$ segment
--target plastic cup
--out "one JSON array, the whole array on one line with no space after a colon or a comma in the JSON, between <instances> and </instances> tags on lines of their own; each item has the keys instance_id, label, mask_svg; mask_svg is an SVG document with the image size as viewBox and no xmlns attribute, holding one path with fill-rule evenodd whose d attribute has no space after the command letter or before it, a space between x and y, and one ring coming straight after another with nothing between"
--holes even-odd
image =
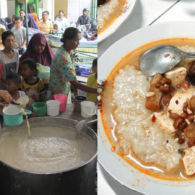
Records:
<instances>
[{"instance_id":1,"label":"plastic cup","mask_svg":"<svg viewBox=\"0 0 195 195\"><path fill-rule=\"evenodd\" d=\"M36 102L32 104L33 110L34 113L38 116L46 116L47 114L47 107L45 102Z\"/></svg>"},{"instance_id":2,"label":"plastic cup","mask_svg":"<svg viewBox=\"0 0 195 195\"><path fill-rule=\"evenodd\" d=\"M47 106L47 115L51 116L55 116L59 115L60 102L56 100L49 100L46 102Z\"/></svg>"},{"instance_id":3,"label":"plastic cup","mask_svg":"<svg viewBox=\"0 0 195 195\"><path fill-rule=\"evenodd\" d=\"M82 102L81 103L81 116L85 118L88 118L96 114L96 106L94 102L88 101L84 101Z\"/></svg>"},{"instance_id":4,"label":"plastic cup","mask_svg":"<svg viewBox=\"0 0 195 195\"><path fill-rule=\"evenodd\" d=\"M67 95L63 94L56 94L55 96L54 94L54 99L60 102L60 110L59 108L60 112L65 112L67 103Z\"/></svg>"}]
</instances>

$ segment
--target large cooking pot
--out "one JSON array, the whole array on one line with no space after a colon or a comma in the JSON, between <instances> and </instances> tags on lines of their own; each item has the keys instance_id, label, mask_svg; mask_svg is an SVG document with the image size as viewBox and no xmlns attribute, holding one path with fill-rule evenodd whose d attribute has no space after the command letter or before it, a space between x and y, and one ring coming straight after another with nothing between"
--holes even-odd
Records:
<instances>
[{"instance_id":1,"label":"large cooking pot","mask_svg":"<svg viewBox=\"0 0 195 195\"><path fill-rule=\"evenodd\" d=\"M93 146L89 147L91 153L91 148L95 148L95 150L90 154L92 154L88 160L80 164L79 166L73 167L68 170L63 170L57 171L50 173L43 173L39 171L37 172L19 169L15 167L9 165L1 160L0 163L0 194L3 195L67 195L92 195L96 194L96 148L97 141L96 134L89 128L84 127L79 133L83 136L87 136L91 138ZM77 121L59 118L49 117L43 117L41 118L33 118L29 120L31 125L32 133L33 137L33 128L43 126L50 127L54 127L52 131L55 131L55 127L65 127L63 131L66 131L66 127L76 127ZM22 128L26 126L24 122L22 126L16 127L8 128L10 127L3 128L3 130L0 134L1 137L3 132L14 131L18 128ZM75 136L78 132L78 129L74 128Z\"/></svg>"}]
</instances>

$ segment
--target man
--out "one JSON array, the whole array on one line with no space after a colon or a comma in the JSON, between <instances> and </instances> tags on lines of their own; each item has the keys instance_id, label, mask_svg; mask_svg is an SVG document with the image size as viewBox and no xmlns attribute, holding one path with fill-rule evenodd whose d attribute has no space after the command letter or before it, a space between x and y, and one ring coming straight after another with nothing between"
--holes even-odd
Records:
<instances>
[{"instance_id":1,"label":"man","mask_svg":"<svg viewBox=\"0 0 195 195\"><path fill-rule=\"evenodd\" d=\"M64 11L63 10L59 10L59 14L56 18L55 23L58 25L59 31L63 33L65 30L65 29L69 27L70 25L66 17L64 17Z\"/></svg>"},{"instance_id":2,"label":"man","mask_svg":"<svg viewBox=\"0 0 195 195\"><path fill-rule=\"evenodd\" d=\"M90 21L90 17L89 19L88 12L89 12L85 7L83 10L83 15L78 18L77 23L77 27L80 25L85 25L86 29L89 29Z\"/></svg>"},{"instance_id":3,"label":"man","mask_svg":"<svg viewBox=\"0 0 195 195\"><path fill-rule=\"evenodd\" d=\"M49 17L49 12L48 11L44 11L43 13L42 11L42 19L39 25L39 27L41 31L48 34L52 32L53 28L52 22L48 19Z\"/></svg>"}]
</instances>

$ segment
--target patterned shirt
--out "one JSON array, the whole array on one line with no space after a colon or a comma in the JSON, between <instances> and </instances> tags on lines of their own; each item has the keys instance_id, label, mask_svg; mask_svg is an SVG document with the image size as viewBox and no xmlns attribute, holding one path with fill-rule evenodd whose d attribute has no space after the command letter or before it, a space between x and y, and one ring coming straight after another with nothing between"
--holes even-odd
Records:
<instances>
[{"instance_id":1,"label":"patterned shirt","mask_svg":"<svg viewBox=\"0 0 195 195\"><path fill-rule=\"evenodd\" d=\"M52 22L48 20L45 22L41 21L39 24L39 27L42 32L49 34L51 31L52 33L53 26Z\"/></svg>"},{"instance_id":2,"label":"patterned shirt","mask_svg":"<svg viewBox=\"0 0 195 195\"><path fill-rule=\"evenodd\" d=\"M54 58L53 58L51 67L50 72L50 76L49 87L52 92L52 94L57 94L61 93L64 94L68 94L70 91L70 81L76 80L75 68L73 59L70 56L62 46L57 52Z\"/></svg>"},{"instance_id":3,"label":"patterned shirt","mask_svg":"<svg viewBox=\"0 0 195 195\"><path fill-rule=\"evenodd\" d=\"M44 82L40 79L38 79L36 83L32 84L27 83L25 80L22 80L21 85L21 90L25 91L26 95L30 98L30 101L38 101L40 98L40 93L44 88Z\"/></svg>"}]
</instances>

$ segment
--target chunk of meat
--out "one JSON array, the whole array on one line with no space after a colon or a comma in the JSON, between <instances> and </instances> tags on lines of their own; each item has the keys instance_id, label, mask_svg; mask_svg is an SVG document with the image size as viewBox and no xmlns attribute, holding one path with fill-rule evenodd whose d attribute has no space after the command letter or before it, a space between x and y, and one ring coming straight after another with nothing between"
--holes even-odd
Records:
<instances>
[{"instance_id":1,"label":"chunk of meat","mask_svg":"<svg viewBox=\"0 0 195 195\"><path fill-rule=\"evenodd\" d=\"M180 118L178 118L174 120L174 124L173 125L175 129L182 131L187 127L187 123L184 118L178 117Z\"/></svg>"},{"instance_id":2,"label":"chunk of meat","mask_svg":"<svg viewBox=\"0 0 195 195\"><path fill-rule=\"evenodd\" d=\"M191 176L195 174L195 146L192 147L185 150L184 151L184 155L182 159L186 175Z\"/></svg>"},{"instance_id":3,"label":"chunk of meat","mask_svg":"<svg viewBox=\"0 0 195 195\"><path fill-rule=\"evenodd\" d=\"M157 122L164 132L171 134L175 132L176 130L173 125L174 123L172 119L170 118L168 113L160 112L156 113L155 114L156 118L156 122Z\"/></svg>"},{"instance_id":4,"label":"chunk of meat","mask_svg":"<svg viewBox=\"0 0 195 195\"><path fill-rule=\"evenodd\" d=\"M152 79L150 82L150 86L149 91L154 91L156 88L156 86L159 82L160 84L161 79L163 78L161 74L156 74Z\"/></svg>"},{"instance_id":5,"label":"chunk of meat","mask_svg":"<svg viewBox=\"0 0 195 195\"><path fill-rule=\"evenodd\" d=\"M186 79L187 71L187 69L183 67L179 67L177 68L176 68L166 73L165 72L165 77L171 80L172 86L175 87L181 83Z\"/></svg>"},{"instance_id":6,"label":"chunk of meat","mask_svg":"<svg viewBox=\"0 0 195 195\"><path fill-rule=\"evenodd\" d=\"M162 91L161 93L160 89L156 88L156 85L161 82L159 81L163 78L160 74L156 74L152 79L150 83L150 87L148 93L147 91L146 98L145 107L150 110L153 111L159 111L161 104L160 106L162 95Z\"/></svg>"},{"instance_id":7,"label":"chunk of meat","mask_svg":"<svg viewBox=\"0 0 195 195\"><path fill-rule=\"evenodd\" d=\"M168 106L172 97L171 94L167 94L163 95L161 102L162 102L163 106Z\"/></svg>"},{"instance_id":8,"label":"chunk of meat","mask_svg":"<svg viewBox=\"0 0 195 195\"><path fill-rule=\"evenodd\" d=\"M187 79L191 84L195 86L195 61L192 61L192 65L191 63L187 76Z\"/></svg>"},{"instance_id":9,"label":"chunk of meat","mask_svg":"<svg viewBox=\"0 0 195 195\"><path fill-rule=\"evenodd\" d=\"M160 102L161 104L162 92L159 90L155 90L153 93L153 95L149 96L146 95L146 99L145 106L146 108L152 111L159 111L161 106Z\"/></svg>"},{"instance_id":10,"label":"chunk of meat","mask_svg":"<svg viewBox=\"0 0 195 195\"><path fill-rule=\"evenodd\" d=\"M184 134L187 139L188 137L188 146L190 147L195 146L195 123L190 123L192 124L188 125L188 127L184 129Z\"/></svg>"},{"instance_id":11,"label":"chunk of meat","mask_svg":"<svg viewBox=\"0 0 195 195\"><path fill-rule=\"evenodd\" d=\"M195 96L192 96L189 102L189 106L190 110L194 113L192 114L195 114Z\"/></svg>"},{"instance_id":12,"label":"chunk of meat","mask_svg":"<svg viewBox=\"0 0 195 195\"><path fill-rule=\"evenodd\" d=\"M170 102L168 107L168 111L172 113L178 113L176 114L181 115L183 112L183 107L184 105L187 101L189 99L192 97L192 94L188 92L177 92L172 98Z\"/></svg>"},{"instance_id":13,"label":"chunk of meat","mask_svg":"<svg viewBox=\"0 0 195 195\"><path fill-rule=\"evenodd\" d=\"M192 63L189 69L188 74L194 76L195 76L195 61L192 61Z\"/></svg>"}]
</instances>

